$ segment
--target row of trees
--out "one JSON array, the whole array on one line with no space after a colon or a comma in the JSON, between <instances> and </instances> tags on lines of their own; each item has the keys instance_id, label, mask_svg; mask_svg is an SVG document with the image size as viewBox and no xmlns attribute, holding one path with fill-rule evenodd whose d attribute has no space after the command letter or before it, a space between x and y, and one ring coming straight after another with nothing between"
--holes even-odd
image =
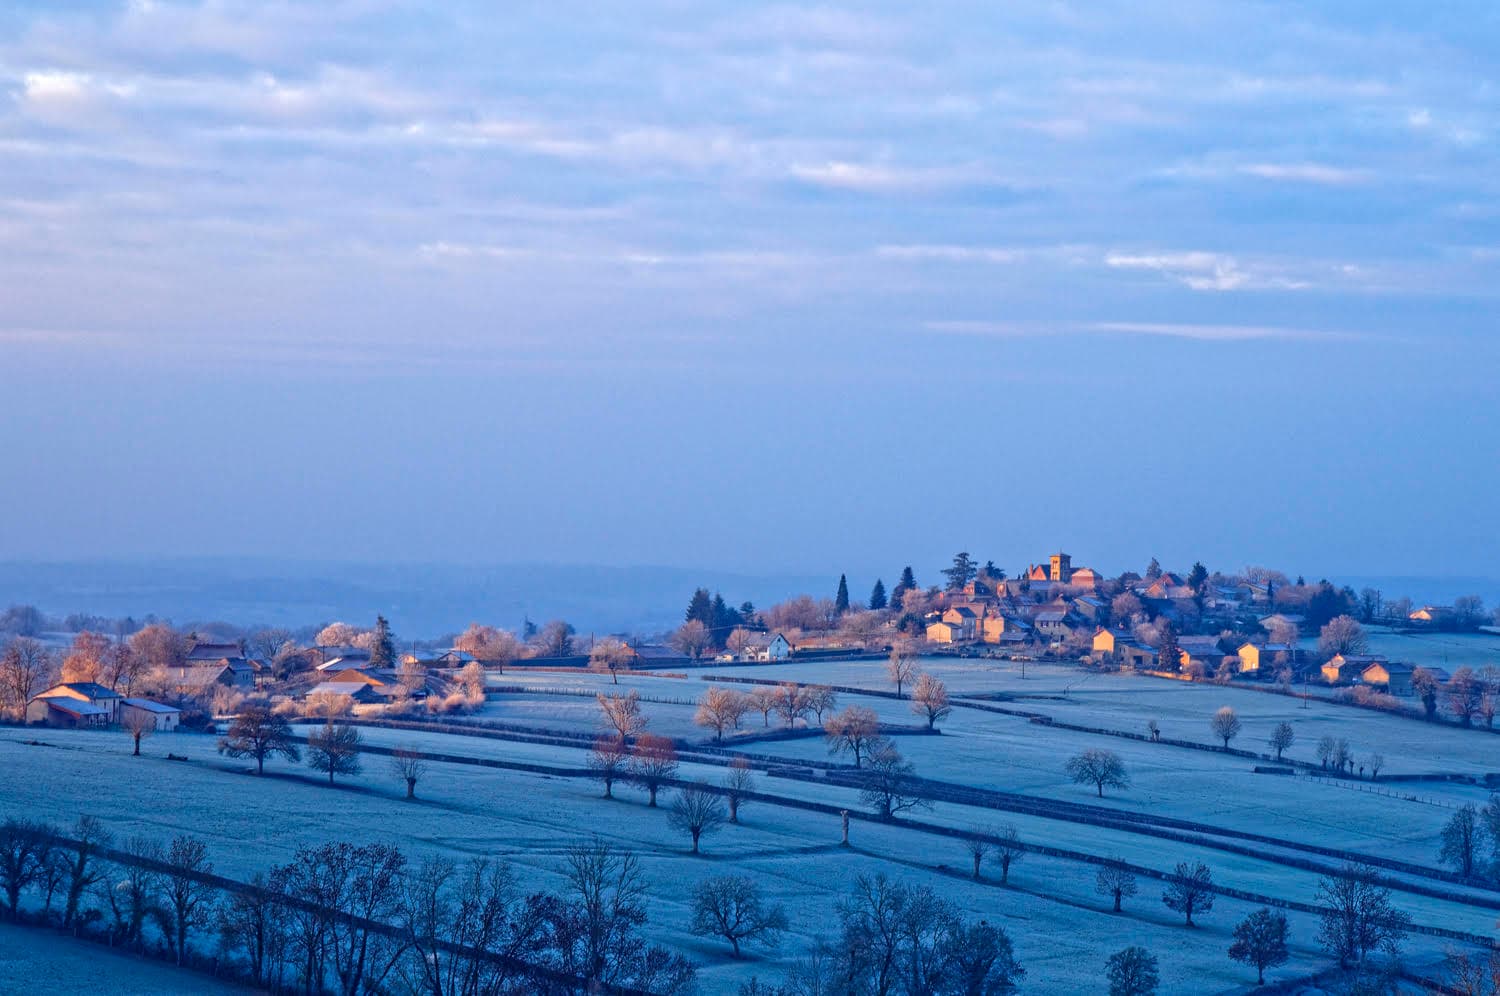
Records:
<instances>
[{"instance_id":1,"label":"row of trees","mask_svg":"<svg viewBox=\"0 0 1500 996\"><path fill-rule=\"evenodd\" d=\"M0 825L0 885L8 918L20 919L25 894L41 900L35 917L137 951L160 950L181 965L201 961L210 950L220 952L257 986L283 991L381 992L454 996L472 994L591 993L615 987L669 994L688 992L697 972L685 958L644 941L639 932L649 919L645 879L635 856L596 839L568 847L559 870L565 886L559 893L521 893L508 867L482 858L461 864L440 856L413 865L394 845L337 843L300 847L292 861L255 876L246 888L216 877L204 842L181 835L164 844L139 836L117 843L96 819L84 816L65 840L57 827L12 820Z\"/></svg>"}]
</instances>

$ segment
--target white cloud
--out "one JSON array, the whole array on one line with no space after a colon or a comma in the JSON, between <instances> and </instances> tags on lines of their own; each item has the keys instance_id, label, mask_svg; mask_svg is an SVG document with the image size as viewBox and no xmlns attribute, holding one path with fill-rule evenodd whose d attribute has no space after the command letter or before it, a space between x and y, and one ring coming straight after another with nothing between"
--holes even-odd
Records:
<instances>
[{"instance_id":1,"label":"white cloud","mask_svg":"<svg viewBox=\"0 0 1500 996\"><path fill-rule=\"evenodd\" d=\"M1194 251L1146 254L1108 253L1104 261L1107 266L1119 269L1154 271L1197 291L1222 291L1277 289L1304 289L1312 285L1307 281L1292 278L1263 265L1244 264L1232 256L1209 252Z\"/></svg>"},{"instance_id":2,"label":"white cloud","mask_svg":"<svg viewBox=\"0 0 1500 996\"><path fill-rule=\"evenodd\" d=\"M1371 175L1365 170L1344 168L1315 163L1251 163L1237 167L1238 173L1268 180L1341 186L1367 182Z\"/></svg>"},{"instance_id":3,"label":"white cloud","mask_svg":"<svg viewBox=\"0 0 1500 996\"><path fill-rule=\"evenodd\" d=\"M788 170L792 177L815 186L869 193L888 193L929 191L959 186L979 180L981 176L972 170L944 168L899 167L832 160L827 162L795 164Z\"/></svg>"},{"instance_id":4,"label":"white cloud","mask_svg":"<svg viewBox=\"0 0 1500 996\"><path fill-rule=\"evenodd\" d=\"M1027 258L1033 251L1019 248L993 248L950 245L883 245L875 250L876 255L885 258L916 261L969 262L1000 264L1017 263Z\"/></svg>"},{"instance_id":5,"label":"white cloud","mask_svg":"<svg viewBox=\"0 0 1500 996\"><path fill-rule=\"evenodd\" d=\"M1120 335L1157 337L1212 342L1238 342L1262 340L1348 340L1360 337L1349 333L1274 326L1186 323L1168 323L1117 321L1097 322L1057 321L998 321L948 320L925 322L924 327L935 333L1000 338L1018 338L1060 335Z\"/></svg>"}]
</instances>

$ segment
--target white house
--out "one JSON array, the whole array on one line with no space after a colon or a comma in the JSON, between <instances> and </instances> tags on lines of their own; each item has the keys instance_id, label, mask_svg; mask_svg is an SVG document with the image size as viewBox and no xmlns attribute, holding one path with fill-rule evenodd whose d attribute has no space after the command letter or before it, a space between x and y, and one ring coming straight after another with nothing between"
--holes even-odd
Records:
<instances>
[{"instance_id":1,"label":"white house","mask_svg":"<svg viewBox=\"0 0 1500 996\"><path fill-rule=\"evenodd\" d=\"M119 713L121 724L127 724L137 715L152 717L154 732L172 732L177 730L180 720L181 709L143 698L126 698L121 701Z\"/></svg>"},{"instance_id":2,"label":"white house","mask_svg":"<svg viewBox=\"0 0 1500 996\"><path fill-rule=\"evenodd\" d=\"M787 660L791 656L792 646L782 633L777 632L770 641L765 651L765 660L774 662Z\"/></svg>"}]
</instances>

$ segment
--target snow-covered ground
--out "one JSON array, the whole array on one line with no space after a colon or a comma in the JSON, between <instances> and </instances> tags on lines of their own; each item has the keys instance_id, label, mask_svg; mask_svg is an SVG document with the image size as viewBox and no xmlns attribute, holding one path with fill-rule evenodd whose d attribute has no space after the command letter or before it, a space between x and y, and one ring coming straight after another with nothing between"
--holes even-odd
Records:
<instances>
[{"instance_id":1,"label":"snow-covered ground","mask_svg":"<svg viewBox=\"0 0 1500 996\"><path fill-rule=\"evenodd\" d=\"M113 996L160 996L165 993L190 993L214 996L251 993L249 990L162 963L120 953L103 946L63 935L50 930L0 924L0 994L26 994L30 996L68 996L87 991L107 992Z\"/></svg>"},{"instance_id":2,"label":"snow-covered ground","mask_svg":"<svg viewBox=\"0 0 1500 996\"><path fill-rule=\"evenodd\" d=\"M831 926L834 906L855 875L881 872L934 887L970 913L1005 925L1029 971L1028 992L1093 991L1107 954L1134 942L1161 955L1166 993L1195 993L1245 989L1254 976L1225 957L1231 927L1249 908L1223 898L1197 931L1182 929L1159 901L1160 886L1146 880L1123 916L1111 915L1093 889L1094 870L1086 865L1031 855L1012 870L1014 889L968 880L966 855L958 842L895 826L856 822L852 849L840 848L838 819L765 804L746 805L743 825L705 839L705 856L689 856L685 837L668 829L665 811L646 808L641 792L624 787L619 801L605 802L591 781L435 762L419 786L420 802L406 802L383 757L366 756L364 772L332 791L307 769L273 761L264 780L216 754L212 738L183 734L148 739L145 758L129 757L129 739L122 734L44 731L45 747L25 745L35 731L0 731L0 767L35 775L11 781L0 795L0 814L29 814L65 823L86 812L101 817L118 835L191 833L207 841L218 871L241 877L289 858L299 844L336 840L398 842L415 861L430 855L505 857L528 888L558 889L560 856L570 842L595 832L639 853L654 888L650 934L703 964L704 992L730 991L753 973L772 977ZM1097 854L1116 854L1156 869L1201 856L1224 884L1297 899L1311 899L1317 877L1254 859L1109 830L943 805L923 818L959 826L1014 822L1024 839ZM790 911L795 929L780 950L736 964L718 944L688 933L690 886L704 876L729 871L754 875ZM1043 753L1059 733L1000 716L1015 725L1012 736L982 735L955 722L952 735L900 739L924 769L948 770L978 785L993 772L1029 770L1013 761L1002 767L984 758L1020 756L1027 740ZM370 743L405 743L444 752L576 767L584 755L576 749L466 737L369 729L361 732ZM1494 913L1398 894L1398 903L1420 921L1483 933L1493 924ZM1272 977L1290 978L1323 966L1310 917L1292 916L1297 956ZM765 791L859 808L851 791L818 784L763 777ZM1036 758L1026 788L1084 801L1090 798ZM1140 772L1166 805L1184 807L1203 782L1172 792L1168 776L1148 776ZM1268 776L1247 776L1227 794L1263 792ZM685 764L683 777L718 780L723 768ZM823 751L819 742L756 745L755 750ZM1354 792L1329 792L1327 804L1341 811L1361 798ZM1420 936L1410 943L1415 955L1434 955L1442 945ZM1214 755L1178 750L1178 754L1223 763ZM162 756L169 750L192 760L172 763ZM1373 810L1339 824L1375 819ZM1405 846L1427 854L1426 840ZM1204 777L1226 778L1227 767Z\"/></svg>"}]
</instances>

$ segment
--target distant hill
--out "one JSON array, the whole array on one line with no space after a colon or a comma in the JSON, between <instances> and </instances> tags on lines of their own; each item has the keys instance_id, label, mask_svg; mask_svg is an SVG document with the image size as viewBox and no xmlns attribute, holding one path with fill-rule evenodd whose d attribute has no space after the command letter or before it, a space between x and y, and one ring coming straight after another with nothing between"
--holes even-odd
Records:
<instances>
[{"instance_id":1,"label":"distant hill","mask_svg":"<svg viewBox=\"0 0 1500 996\"><path fill-rule=\"evenodd\" d=\"M518 629L527 615L536 622L564 617L581 632L650 631L678 626L694 586L719 590L735 606L748 599L761 606L804 591L832 597L839 576L757 576L687 568L548 565L467 566L431 564L377 565L215 558L134 562L0 563L0 606L30 603L53 615L81 612L110 616L155 614L177 622L223 620L241 624L305 625L337 619L360 624L383 612L400 636L426 638L461 629L474 620Z\"/></svg>"}]
</instances>

